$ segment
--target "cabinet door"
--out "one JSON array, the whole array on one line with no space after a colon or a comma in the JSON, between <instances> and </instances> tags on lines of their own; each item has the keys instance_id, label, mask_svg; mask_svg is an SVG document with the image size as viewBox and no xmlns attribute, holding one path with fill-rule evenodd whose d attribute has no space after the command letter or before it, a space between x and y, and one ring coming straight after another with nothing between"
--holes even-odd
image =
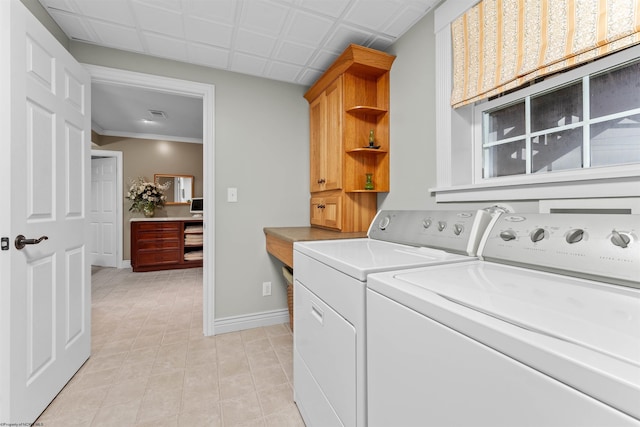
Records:
<instances>
[{"instance_id":1,"label":"cabinet door","mask_svg":"<svg viewBox=\"0 0 640 427\"><path fill-rule=\"evenodd\" d=\"M333 197L312 197L310 205L310 224L340 230L342 226L342 198L338 196Z\"/></svg>"},{"instance_id":2,"label":"cabinet door","mask_svg":"<svg viewBox=\"0 0 640 427\"><path fill-rule=\"evenodd\" d=\"M324 155L326 143L326 95L323 91L310 105L310 192L322 191L324 188L324 182L326 182L325 173L325 155Z\"/></svg>"},{"instance_id":3,"label":"cabinet door","mask_svg":"<svg viewBox=\"0 0 640 427\"><path fill-rule=\"evenodd\" d=\"M342 189L342 184L343 126L342 77L340 77L326 89L326 124L325 163L325 182L324 190Z\"/></svg>"},{"instance_id":4,"label":"cabinet door","mask_svg":"<svg viewBox=\"0 0 640 427\"><path fill-rule=\"evenodd\" d=\"M341 76L333 83L310 104L310 192L316 192L342 188L342 82Z\"/></svg>"}]
</instances>

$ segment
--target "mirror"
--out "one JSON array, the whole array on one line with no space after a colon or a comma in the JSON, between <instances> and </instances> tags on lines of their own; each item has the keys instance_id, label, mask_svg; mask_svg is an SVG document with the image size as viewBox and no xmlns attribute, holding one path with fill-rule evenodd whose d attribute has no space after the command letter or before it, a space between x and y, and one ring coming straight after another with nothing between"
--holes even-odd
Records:
<instances>
[{"instance_id":1,"label":"mirror","mask_svg":"<svg viewBox=\"0 0 640 427\"><path fill-rule=\"evenodd\" d=\"M154 182L155 182L161 185L171 184L164 194L167 198L165 204L168 205L187 205L193 196L194 186L194 177L190 175L160 174L154 174Z\"/></svg>"}]
</instances>

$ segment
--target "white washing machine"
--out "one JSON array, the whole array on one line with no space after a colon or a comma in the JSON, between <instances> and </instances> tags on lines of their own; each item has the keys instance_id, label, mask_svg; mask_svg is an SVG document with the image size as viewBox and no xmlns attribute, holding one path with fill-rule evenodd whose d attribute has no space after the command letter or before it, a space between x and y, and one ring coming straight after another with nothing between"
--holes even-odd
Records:
<instances>
[{"instance_id":1,"label":"white washing machine","mask_svg":"<svg viewBox=\"0 0 640 427\"><path fill-rule=\"evenodd\" d=\"M487 234L479 250L482 260L456 265L447 265L375 274L368 277L367 303L368 425L372 427L446 426L588 426L611 427L640 425L640 239L640 215L507 214L500 216Z\"/></svg>"},{"instance_id":2,"label":"white washing machine","mask_svg":"<svg viewBox=\"0 0 640 427\"><path fill-rule=\"evenodd\" d=\"M474 259L482 234L493 217L485 211L380 211L372 223L367 238L308 242L295 242L294 248L294 397L307 427L352 426L366 426L366 378L365 305L367 276L374 272L448 263L458 263Z\"/></svg>"}]
</instances>

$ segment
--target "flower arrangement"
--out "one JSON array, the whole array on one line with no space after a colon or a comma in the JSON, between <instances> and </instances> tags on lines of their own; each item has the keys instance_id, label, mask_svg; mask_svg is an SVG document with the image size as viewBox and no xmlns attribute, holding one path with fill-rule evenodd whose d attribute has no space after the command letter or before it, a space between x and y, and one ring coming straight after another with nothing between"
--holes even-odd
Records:
<instances>
[{"instance_id":1,"label":"flower arrangement","mask_svg":"<svg viewBox=\"0 0 640 427\"><path fill-rule=\"evenodd\" d=\"M130 187L126 197L132 201L132 204L128 211L143 212L147 216L153 216L154 212L156 208L161 208L165 205L166 197L163 193L167 190L170 185L170 183L163 185L153 182L147 182L141 177L138 178L130 182Z\"/></svg>"}]
</instances>

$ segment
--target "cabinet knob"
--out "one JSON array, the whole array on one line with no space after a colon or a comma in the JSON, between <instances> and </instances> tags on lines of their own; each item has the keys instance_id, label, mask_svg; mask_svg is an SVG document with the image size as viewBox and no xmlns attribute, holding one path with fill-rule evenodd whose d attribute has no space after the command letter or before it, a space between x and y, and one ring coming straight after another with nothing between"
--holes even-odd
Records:
<instances>
[{"instance_id":1,"label":"cabinet knob","mask_svg":"<svg viewBox=\"0 0 640 427\"><path fill-rule=\"evenodd\" d=\"M318 179L317 182L318 184L322 184L326 182L326 179L322 178L320 179Z\"/></svg>"},{"instance_id":2,"label":"cabinet knob","mask_svg":"<svg viewBox=\"0 0 640 427\"><path fill-rule=\"evenodd\" d=\"M316 207L319 209L324 209L325 207L325 205L324 204L320 204Z\"/></svg>"}]
</instances>

